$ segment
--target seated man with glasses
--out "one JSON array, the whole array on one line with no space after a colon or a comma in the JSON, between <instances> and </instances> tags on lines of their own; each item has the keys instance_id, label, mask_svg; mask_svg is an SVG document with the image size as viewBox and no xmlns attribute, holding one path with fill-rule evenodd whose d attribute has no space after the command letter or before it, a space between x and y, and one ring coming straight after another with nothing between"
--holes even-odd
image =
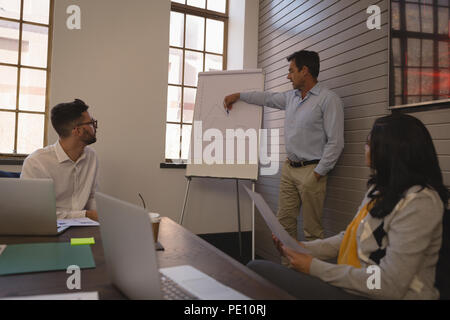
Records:
<instances>
[{"instance_id":1,"label":"seated man with glasses","mask_svg":"<svg viewBox=\"0 0 450 320\"><path fill-rule=\"evenodd\" d=\"M93 220L98 220L94 195L97 188L98 172L98 161L95 151L87 146L96 142L97 120L93 119L87 111L89 107L81 100L75 98L74 102L57 104L51 111L51 122L60 139L54 144L35 151L25 159L22 170L21 178L35 179L42 178L52 179L54 183L58 219L63 219L87 217Z\"/></svg>"}]
</instances>

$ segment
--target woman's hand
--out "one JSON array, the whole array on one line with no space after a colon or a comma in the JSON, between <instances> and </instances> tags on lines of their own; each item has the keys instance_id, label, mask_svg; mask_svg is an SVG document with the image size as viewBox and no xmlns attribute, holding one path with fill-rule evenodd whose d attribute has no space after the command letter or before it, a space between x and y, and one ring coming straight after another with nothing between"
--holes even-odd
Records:
<instances>
[{"instance_id":1,"label":"woman's hand","mask_svg":"<svg viewBox=\"0 0 450 320\"><path fill-rule=\"evenodd\" d=\"M313 257L310 255L297 252L287 247L283 246L282 245L283 254L289 261L293 268L303 273L308 274L310 273L310 268Z\"/></svg>"},{"instance_id":2,"label":"woman's hand","mask_svg":"<svg viewBox=\"0 0 450 320\"><path fill-rule=\"evenodd\" d=\"M280 255L284 256L284 254L282 248L282 244L278 238L272 233L272 239L277 250L279 251Z\"/></svg>"}]
</instances>

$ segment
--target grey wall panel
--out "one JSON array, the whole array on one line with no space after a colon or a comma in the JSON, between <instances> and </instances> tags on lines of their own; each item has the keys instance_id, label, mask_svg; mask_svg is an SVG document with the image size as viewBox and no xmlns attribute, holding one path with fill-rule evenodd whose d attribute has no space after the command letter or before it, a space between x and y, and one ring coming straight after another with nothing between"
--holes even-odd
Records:
<instances>
[{"instance_id":1,"label":"grey wall panel","mask_svg":"<svg viewBox=\"0 0 450 320\"><path fill-rule=\"evenodd\" d=\"M439 164L442 171L450 172L450 156L444 156L440 155L439 157L438 155Z\"/></svg>"},{"instance_id":2,"label":"grey wall panel","mask_svg":"<svg viewBox=\"0 0 450 320\"><path fill-rule=\"evenodd\" d=\"M431 135L434 140L449 140L450 138L450 125L449 123L446 123L442 124L437 124L427 125L427 127Z\"/></svg>"},{"instance_id":3,"label":"grey wall panel","mask_svg":"<svg viewBox=\"0 0 450 320\"><path fill-rule=\"evenodd\" d=\"M360 200L356 202L348 201L329 197L328 196L326 200L332 209L342 213L345 217L352 218L354 214L360 203Z\"/></svg>"},{"instance_id":4,"label":"grey wall panel","mask_svg":"<svg viewBox=\"0 0 450 320\"><path fill-rule=\"evenodd\" d=\"M295 51L312 45L316 41L309 39L317 33L336 23L340 19L335 15L343 15L340 11L348 7L348 2L356 3L356 0L342 1L331 0L321 2L307 11L301 14L298 19L298 24L287 32L271 41L271 43L260 48L259 57L262 63L267 64L273 63L279 59L279 53L289 55L289 51ZM309 40L309 42L304 42Z\"/></svg>"},{"instance_id":5,"label":"grey wall panel","mask_svg":"<svg viewBox=\"0 0 450 320\"><path fill-rule=\"evenodd\" d=\"M344 139L346 144L349 143L361 142L365 142L368 135L370 131L370 129L366 129L368 130L360 130L348 131L344 131Z\"/></svg>"},{"instance_id":6,"label":"grey wall panel","mask_svg":"<svg viewBox=\"0 0 450 320\"><path fill-rule=\"evenodd\" d=\"M297 17L299 8L304 7L312 1L305 0L301 1L285 0L278 6L278 10L273 10L273 14L267 15L263 21L260 21L259 30L259 44L260 46L266 35L279 31L279 26L287 25L291 21Z\"/></svg>"},{"instance_id":7,"label":"grey wall panel","mask_svg":"<svg viewBox=\"0 0 450 320\"><path fill-rule=\"evenodd\" d=\"M411 113L411 115L421 120L425 125L449 123L450 121L450 113L447 109L444 109L440 110L436 110L432 111L422 112Z\"/></svg>"},{"instance_id":8,"label":"grey wall panel","mask_svg":"<svg viewBox=\"0 0 450 320\"><path fill-rule=\"evenodd\" d=\"M361 118L373 116L380 116L385 114L386 112L386 107L387 101L381 101L381 102L363 105L350 107L345 107L344 110L345 119L348 120Z\"/></svg>"},{"instance_id":9,"label":"grey wall panel","mask_svg":"<svg viewBox=\"0 0 450 320\"><path fill-rule=\"evenodd\" d=\"M281 42L284 38L277 39L272 44L272 51L260 52L260 64L270 72L276 69L283 67L284 59L294 51L303 49L314 50L321 54L327 50L331 50L338 45L351 40L356 37L361 37L361 35L366 35L363 37L370 37L383 36L383 32L375 32L370 31L365 27L365 23L367 16L365 12L370 1L341 1L335 5L347 5L345 10L334 12L332 8L328 8L326 12L320 14L324 21L318 21L318 16L315 16L314 23L311 23L311 14L306 17L311 25L305 26L302 25L303 30L297 33L291 32L287 33L284 37L289 37L289 43L285 42ZM356 46L361 45L357 39L353 45ZM326 4L335 3L333 0ZM323 6L325 2L319 4ZM327 17L327 13L332 14ZM381 20L385 22L388 20ZM383 7L382 3L379 4Z\"/></svg>"},{"instance_id":10,"label":"grey wall panel","mask_svg":"<svg viewBox=\"0 0 450 320\"><path fill-rule=\"evenodd\" d=\"M441 155L450 155L450 140L435 140L434 143L436 150L437 153Z\"/></svg>"},{"instance_id":11,"label":"grey wall panel","mask_svg":"<svg viewBox=\"0 0 450 320\"><path fill-rule=\"evenodd\" d=\"M427 127L434 141L433 142L437 152L440 166L443 173L444 182L447 186L450 185L450 112L447 108L441 110L437 110L412 113L410 114L421 120Z\"/></svg>"},{"instance_id":12,"label":"grey wall panel","mask_svg":"<svg viewBox=\"0 0 450 320\"><path fill-rule=\"evenodd\" d=\"M340 158L336 165L336 167L342 166L361 167L365 167L365 155L363 154L349 154L343 153Z\"/></svg>"},{"instance_id":13,"label":"grey wall panel","mask_svg":"<svg viewBox=\"0 0 450 320\"><path fill-rule=\"evenodd\" d=\"M328 180L328 187L334 187L349 190L366 190L367 183L367 179L365 178L359 178L343 177L335 176L331 175Z\"/></svg>"},{"instance_id":14,"label":"grey wall panel","mask_svg":"<svg viewBox=\"0 0 450 320\"><path fill-rule=\"evenodd\" d=\"M355 73L358 71L364 70L371 66L375 66L380 64L387 63L386 58L387 51L384 49L380 50L373 52L366 56L361 57L344 64L334 66L328 69L320 71L319 78L321 81L325 81L328 79L332 79L351 74Z\"/></svg>"},{"instance_id":15,"label":"grey wall panel","mask_svg":"<svg viewBox=\"0 0 450 320\"><path fill-rule=\"evenodd\" d=\"M329 78L322 82L327 88L332 89L339 87L347 86L352 84L357 83L368 80L367 76L370 75L372 79L378 77L387 76L388 72L388 63L383 63L370 67L345 75L339 75L335 77Z\"/></svg>"},{"instance_id":16,"label":"grey wall panel","mask_svg":"<svg viewBox=\"0 0 450 320\"><path fill-rule=\"evenodd\" d=\"M352 143L347 142L345 145L343 152L343 155L350 154L363 154L365 149L365 144L364 142Z\"/></svg>"},{"instance_id":17,"label":"grey wall panel","mask_svg":"<svg viewBox=\"0 0 450 320\"><path fill-rule=\"evenodd\" d=\"M388 92L387 85L386 83L386 87L387 88L373 91L370 87L366 88L368 91L364 93L342 97L341 98L344 104L344 108L353 107L363 105L368 105L380 102L386 102L387 106L387 98Z\"/></svg>"},{"instance_id":18,"label":"grey wall panel","mask_svg":"<svg viewBox=\"0 0 450 320\"><path fill-rule=\"evenodd\" d=\"M350 97L359 94L368 92L368 88L372 91L383 89L387 87L385 81L387 75L383 75L378 77L355 83L350 85L339 87L334 88L333 92L334 91L342 98Z\"/></svg>"},{"instance_id":19,"label":"grey wall panel","mask_svg":"<svg viewBox=\"0 0 450 320\"><path fill-rule=\"evenodd\" d=\"M285 0L265 0L260 2L259 10L259 14L260 18L259 19L260 23L261 23L270 17L273 12L277 10L277 7Z\"/></svg>"},{"instance_id":20,"label":"grey wall panel","mask_svg":"<svg viewBox=\"0 0 450 320\"><path fill-rule=\"evenodd\" d=\"M345 189L333 187L329 187L327 191L327 196L331 198L343 199L347 199L352 202L359 203L364 196L365 195L365 191L357 190L351 190L351 192L349 192L350 190L349 189Z\"/></svg>"},{"instance_id":21,"label":"grey wall panel","mask_svg":"<svg viewBox=\"0 0 450 320\"><path fill-rule=\"evenodd\" d=\"M265 46L269 47L277 44L286 39L295 32L295 27L303 23L308 20L308 18L312 16L314 11L317 12L326 8L326 3L325 5L319 0L310 0L301 3L297 2L290 6L291 12L280 20L273 23L270 27L260 30L259 45L262 54Z\"/></svg>"},{"instance_id":22,"label":"grey wall panel","mask_svg":"<svg viewBox=\"0 0 450 320\"><path fill-rule=\"evenodd\" d=\"M450 172L443 172L443 177L444 183L447 187L448 186L450 185Z\"/></svg>"},{"instance_id":23,"label":"grey wall panel","mask_svg":"<svg viewBox=\"0 0 450 320\"><path fill-rule=\"evenodd\" d=\"M353 119L345 120L344 125L345 123L345 128L347 131L354 130L358 130L371 129L374 121L379 117L377 116L373 117L362 117L358 119Z\"/></svg>"},{"instance_id":24,"label":"grey wall panel","mask_svg":"<svg viewBox=\"0 0 450 320\"><path fill-rule=\"evenodd\" d=\"M360 165L362 166L347 166L337 165L333 170L332 174L337 177L345 177L362 179L363 180L368 178L370 174L370 169L368 168L363 164ZM345 155L342 156L345 157Z\"/></svg>"}]
</instances>

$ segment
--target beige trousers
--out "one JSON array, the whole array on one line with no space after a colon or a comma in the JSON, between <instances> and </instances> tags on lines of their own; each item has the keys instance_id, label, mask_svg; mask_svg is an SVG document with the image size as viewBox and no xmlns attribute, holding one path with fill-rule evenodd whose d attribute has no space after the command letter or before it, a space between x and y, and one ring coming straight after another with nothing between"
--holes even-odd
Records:
<instances>
[{"instance_id":1,"label":"beige trousers","mask_svg":"<svg viewBox=\"0 0 450 320\"><path fill-rule=\"evenodd\" d=\"M322 225L322 216L326 190L327 176L324 176L317 180L314 174L314 170L317 164L310 165L296 168L290 166L288 161L286 160L282 167L279 196L278 210L277 217L280 223L293 238L297 239L297 217L302 205L303 213L303 229L305 238L307 241L324 238L324 231Z\"/></svg>"}]
</instances>

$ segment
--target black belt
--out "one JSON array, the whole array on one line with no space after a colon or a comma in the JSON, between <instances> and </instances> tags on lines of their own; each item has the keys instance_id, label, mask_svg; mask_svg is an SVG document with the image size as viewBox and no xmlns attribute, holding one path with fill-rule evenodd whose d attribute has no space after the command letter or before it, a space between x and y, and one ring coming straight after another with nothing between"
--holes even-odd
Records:
<instances>
[{"instance_id":1,"label":"black belt","mask_svg":"<svg viewBox=\"0 0 450 320\"><path fill-rule=\"evenodd\" d=\"M307 166L312 164L316 164L320 162L320 160L303 161L297 162L292 161L289 159L287 159L291 167L300 167Z\"/></svg>"}]
</instances>

